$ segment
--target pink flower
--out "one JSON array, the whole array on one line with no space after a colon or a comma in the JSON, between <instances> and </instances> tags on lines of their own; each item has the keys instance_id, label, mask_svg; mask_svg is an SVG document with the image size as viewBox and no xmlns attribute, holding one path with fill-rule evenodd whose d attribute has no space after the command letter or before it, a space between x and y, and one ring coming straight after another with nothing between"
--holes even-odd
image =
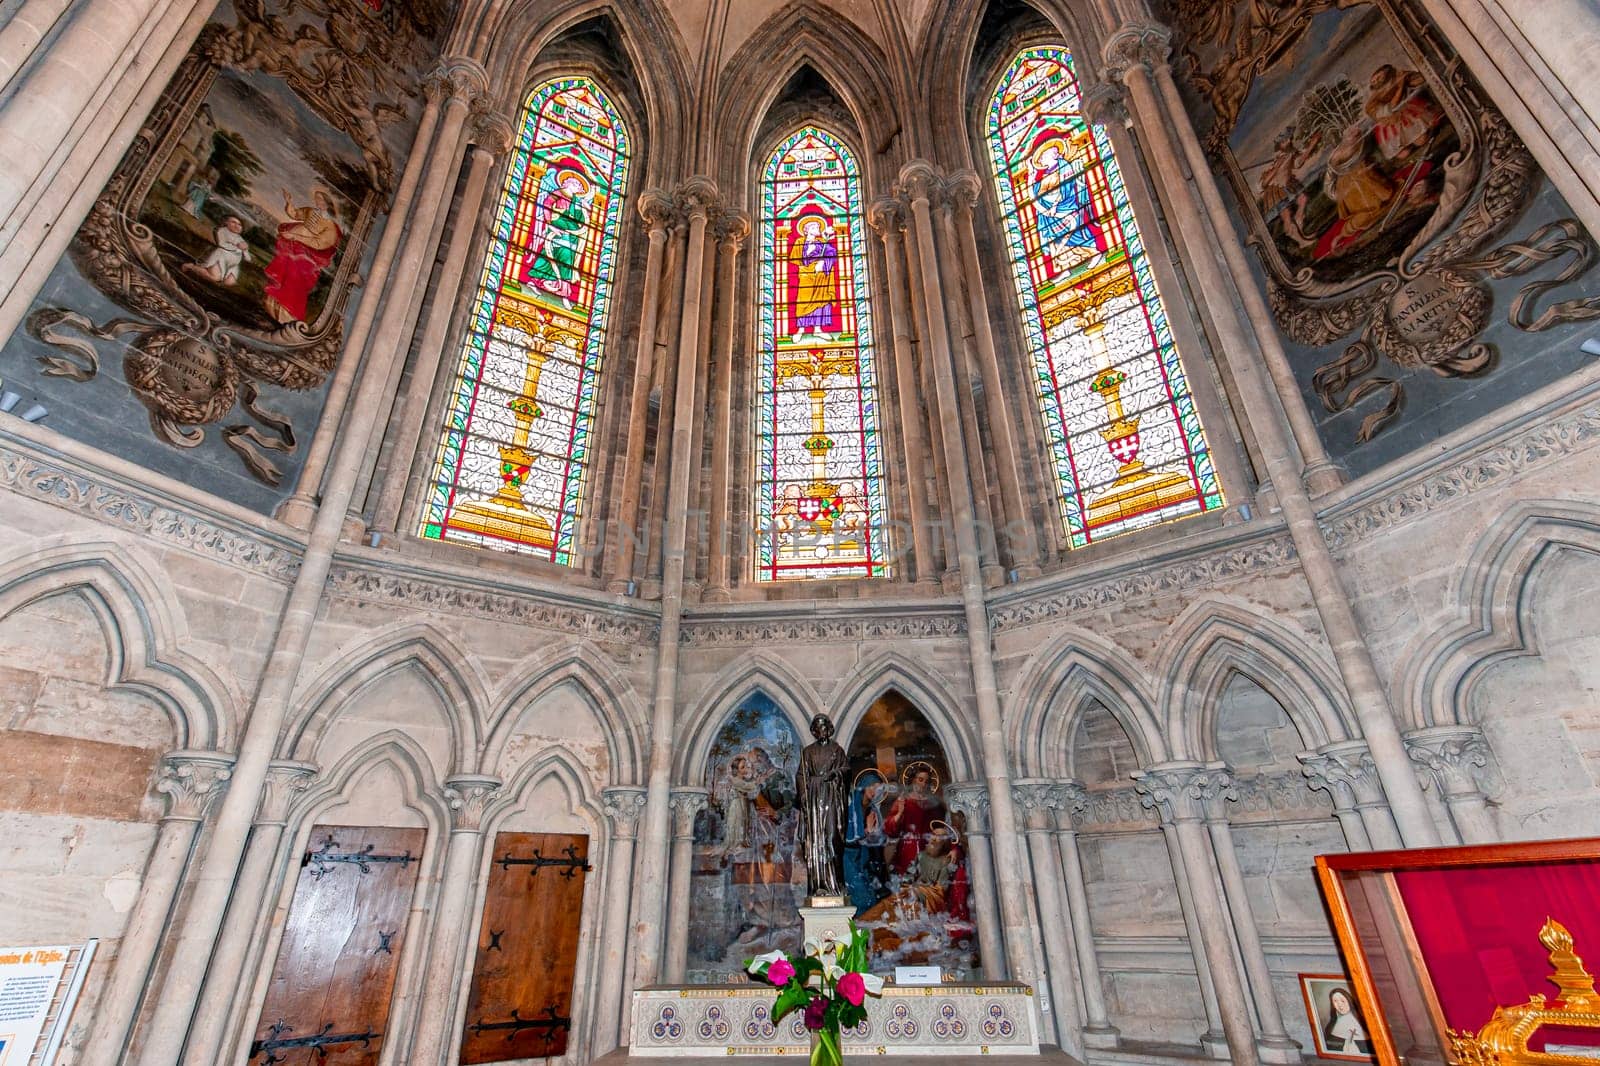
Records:
<instances>
[{"instance_id":1,"label":"pink flower","mask_svg":"<svg viewBox=\"0 0 1600 1066\"><path fill-rule=\"evenodd\" d=\"M807 1029L813 1031L820 1031L824 1026L828 1001L818 996L809 1000L804 1009L804 1024Z\"/></svg>"},{"instance_id":2,"label":"pink flower","mask_svg":"<svg viewBox=\"0 0 1600 1066\"><path fill-rule=\"evenodd\" d=\"M866 992L865 983L861 974L853 972L848 972L841 975L837 981L837 989L841 997L853 1006L860 1006L863 1002Z\"/></svg>"},{"instance_id":3,"label":"pink flower","mask_svg":"<svg viewBox=\"0 0 1600 1066\"><path fill-rule=\"evenodd\" d=\"M787 983L796 974L795 967L785 958L780 958L771 963L767 972L767 978L774 986L781 986Z\"/></svg>"}]
</instances>

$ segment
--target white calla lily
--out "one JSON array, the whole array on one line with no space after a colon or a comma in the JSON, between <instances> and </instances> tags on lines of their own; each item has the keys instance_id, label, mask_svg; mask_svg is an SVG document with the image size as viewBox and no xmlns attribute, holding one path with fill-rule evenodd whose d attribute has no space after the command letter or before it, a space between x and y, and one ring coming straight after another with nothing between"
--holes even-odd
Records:
<instances>
[{"instance_id":1,"label":"white calla lily","mask_svg":"<svg viewBox=\"0 0 1600 1066\"><path fill-rule=\"evenodd\" d=\"M867 993L873 995L881 995L885 983L883 977L864 972L861 976Z\"/></svg>"},{"instance_id":2,"label":"white calla lily","mask_svg":"<svg viewBox=\"0 0 1600 1066\"><path fill-rule=\"evenodd\" d=\"M763 966L769 965L785 957L785 953L780 950L774 950L752 959L747 969L750 974L758 974Z\"/></svg>"}]
</instances>

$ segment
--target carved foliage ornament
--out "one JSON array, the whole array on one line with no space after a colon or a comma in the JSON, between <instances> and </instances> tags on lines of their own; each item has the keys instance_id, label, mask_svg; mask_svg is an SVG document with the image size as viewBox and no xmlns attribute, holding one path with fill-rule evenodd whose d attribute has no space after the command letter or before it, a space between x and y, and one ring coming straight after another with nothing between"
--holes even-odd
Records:
<instances>
[{"instance_id":1,"label":"carved foliage ornament","mask_svg":"<svg viewBox=\"0 0 1600 1066\"><path fill-rule=\"evenodd\" d=\"M1178 64L1210 120L1203 139L1216 167L1234 188L1250 237L1266 271L1271 306L1278 323L1295 343L1318 348L1351 338L1342 352L1313 372L1311 386L1329 413L1367 407L1355 440L1366 442L1396 418L1405 399L1404 374L1383 368L1385 359L1403 371L1427 370L1444 377L1467 377L1492 370L1498 352L1479 337L1491 323L1490 281L1518 277L1553 263L1545 278L1526 284L1509 302L1507 320L1528 333L1600 316L1600 298L1574 298L1540 306L1547 293L1586 274L1598 255L1594 242L1573 219L1552 220L1517 238L1495 245L1533 200L1542 177L1526 147L1409 0L1279 0L1273 4L1171 0L1172 21L1186 30ZM1307 58L1325 45L1330 19L1337 19L1345 66L1312 66ZM1283 91L1286 77L1302 93L1291 100ZM1364 58L1382 51L1387 63Z\"/></svg>"}]
</instances>

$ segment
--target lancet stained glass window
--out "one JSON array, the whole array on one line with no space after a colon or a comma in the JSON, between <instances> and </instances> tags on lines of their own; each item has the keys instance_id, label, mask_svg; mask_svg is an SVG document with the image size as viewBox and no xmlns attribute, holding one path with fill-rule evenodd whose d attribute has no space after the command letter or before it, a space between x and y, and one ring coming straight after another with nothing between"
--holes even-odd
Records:
<instances>
[{"instance_id":1,"label":"lancet stained glass window","mask_svg":"<svg viewBox=\"0 0 1600 1066\"><path fill-rule=\"evenodd\" d=\"M1086 122L1069 52L1055 46L1023 50L1007 69L991 101L987 126L989 151L1035 385L1060 491L1060 516L1072 547L1222 506L1222 493L1118 166L1105 131Z\"/></svg>"},{"instance_id":2,"label":"lancet stained glass window","mask_svg":"<svg viewBox=\"0 0 1600 1066\"><path fill-rule=\"evenodd\" d=\"M420 532L426 537L526 553L571 565L590 453L617 239L628 174L630 140L622 119L595 82L570 76L543 83L530 95L511 157L440 438Z\"/></svg>"},{"instance_id":3,"label":"lancet stained glass window","mask_svg":"<svg viewBox=\"0 0 1600 1066\"><path fill-rule=\"evenodd\" d=\"M820 127L806 126L783 140L766 162L761 189L759 264L759 342L755 446L758 540L757 579L882 576L886 573L884 488L880 452L873 336L859 172L854 156L840 139Z\"/></svg>"}]
</instances>

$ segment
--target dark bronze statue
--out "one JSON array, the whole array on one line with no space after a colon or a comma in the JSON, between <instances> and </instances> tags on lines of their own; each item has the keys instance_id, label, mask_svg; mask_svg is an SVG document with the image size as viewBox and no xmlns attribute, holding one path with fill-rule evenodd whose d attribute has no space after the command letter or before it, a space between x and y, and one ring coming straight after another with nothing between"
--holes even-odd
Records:
<instances>
[{"instance_id":1,"label":"dark bronze statue","mask_svg":"<svg viewBox=\"0 0 1600 1066\"><path fill-rule=\"evenodd\" d=\"M842 867L843 827L845 812L845 781L848 769L847 753L833 740L834 726L826 714L818 714L812 719L810 730L815 742L803 749L796 781L797 797L801 810L800 842L808 873L808 896L813 897L844 897L845 889Z\"/></svg>"}]
</instances>

